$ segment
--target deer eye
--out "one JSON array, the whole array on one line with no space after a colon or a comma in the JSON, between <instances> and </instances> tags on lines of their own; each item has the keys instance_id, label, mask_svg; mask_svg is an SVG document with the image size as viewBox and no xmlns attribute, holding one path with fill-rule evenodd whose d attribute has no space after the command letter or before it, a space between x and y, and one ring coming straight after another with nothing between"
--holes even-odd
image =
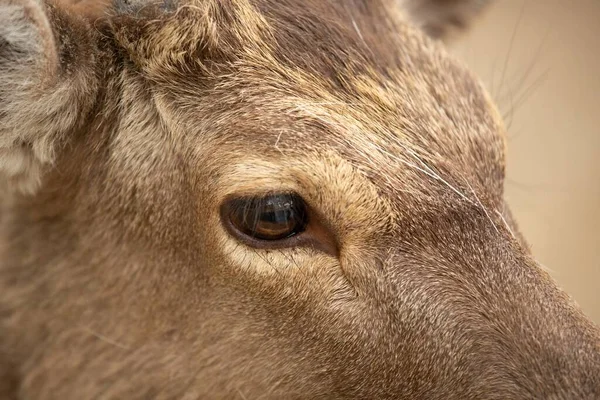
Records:
<instances>
[{"instance_id":1,"label":"deer eye","mask_svg":"<svg viewBox=\"0 0 600 400\"><path fill-rule=\"evenodd\" d=\"M308 214L304 201L297 194L275 194L262 197L251 197L234 199L224 204L222 209L223 217L229 220L231 227L236 231L251 238L266 241L276 241L286 239L299 234L305 230L308 222Z\"/></svg>"}]
</instances>

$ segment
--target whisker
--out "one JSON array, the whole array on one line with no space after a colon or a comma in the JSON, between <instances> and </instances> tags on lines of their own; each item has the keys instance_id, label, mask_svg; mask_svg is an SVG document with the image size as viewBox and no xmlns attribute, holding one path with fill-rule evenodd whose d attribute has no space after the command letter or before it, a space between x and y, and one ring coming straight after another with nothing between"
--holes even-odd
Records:
<instances>
[{"instance_id":1,"label":"whisker","mask_svg":"<svg viewBox=\"0 0 600 400\"><path fill-rule=\"evenodd\" d=\"M503 67L502 72L499 88L501 89L504 85L504 81L510 57L512 53L517 32L522 20L524 13L526 2L525 0L523 1L517 21L513 30L509 44L509 48L507 53ZM500 91L497 92L500 93Z\"/></svg>"},{"instance_id":2,"label":"whisker","mask_svg":"<svg viewBox=\"0 0 600 400\"><path fill-rule=\"evenodd\" d=\"M237 391L240 396L243 400L249 400L246 397L239 388L236 388Z\"/></svg>"},{"instance_id":3,"label":"whisker","mask_svg":"<svg viewBox=\"0 0 600 400\"><path fill-rule=\"evenodd\" d=\"M535 80L528 86L524 90L520 95L520 96L515 103L515 109L521 105L526 102L529 97L543 84L548 77L551 68L548 68Z\"/></svg>"},{"instance_id":4,"label":"whisker","mask_svg":"<svg viewBox=\"0 0 600 400\"><path fill-rule=\"evenodd\" d=\"M477 195L474 189L473 188L466 179L462 178L464 179L467 186L468 186L480 207L483 211L490 222L498 234L500 232L498 228L492 218L487 209L480 200Z\"/></svg>"},{"instance_id":5,"label":"whisker","mask_svg":"<svg viewBox=\"0 0 600 400\"><path fill-rule=\"evenodd\" d=\"M107 337L92 330L91 328L87 327L82 327L81 329L85 331L91 335L102 341L125 350L130 350L132 349L128 346L120 343Z\"/></svg>"},{"instance_id":6,"label":"whisker","mask_svg":"<svg viewBox=\"0 0 600 400\"><path fill-rule=\"evenodd\" d=\"M352 23L353 27L357 33L362 42L366 45L366 43L362 34L354 18L351 18Z\"/></svg>"},{"instance_id":7,"label":"whisker","mask_svg":"<svg viewBox=\"0 0 600 400\"><path fill-rule=\"evenodd\" d=\"M423 168L411 163L396 156L390 153L385 150L381 149L382 152L402 163L419 171L424 173L430 177L444 184L464 200L470 203L474 203L470 199L444 179L440 175L436 173L415 154L409 151L412 156L423 165Z\"/></svg>"},{"instance_id":8,"label":"whisker","mask_svg":"<svg viewBox=\"0 0 600 400\"><path fill-rule=\"evenodd\" d=\"M540 263L542 262L537 261L537 263L541 268L547 272L551 273L552 274L556 274L556 271L548 267L544 264Z\"/></svg>"},{"instance_id":9,"label":"whisker","mask_svg":"<svg viewBox=\"0 0 600 400\"><path fill-rule=\"evenodd\" d=\"M254 250L254 253L260 258L267 264L272 267L275 272L282 278L284 278L283 274L271 261L266 258L266 256L261 255L259 251L258 250Z\"/></svg>"},{"instance_id":10,"label":"whisker","mask_svg":"<svg viewBox=\"0 0 600 400\"><path fill-rule=\"evenodd\" d=\"M503 213L498 210L495 210L496 214L500 217L508 231L509 231L512 237L516 239L516 237L513 231L508 223L505 218L503 214Z\"/></svg>"},{"instance_id":11,"label":"whisker","mask_svg":"<svg viewBox=\"0 0 600 400\"><path fill-rule=\"evenodd\" d=\"M527 66L525 70L518 79L518 80L513 87L519 88L525 83L528 78L535 67L537 62L538 62L546 44L547 44L547 40L551 29L547 29L547 30L530 61L529 65ZM502 103L502 97L500 92L497 100ZM511 87L508 84L507 87Z\"/></svg>"}]
</instances>

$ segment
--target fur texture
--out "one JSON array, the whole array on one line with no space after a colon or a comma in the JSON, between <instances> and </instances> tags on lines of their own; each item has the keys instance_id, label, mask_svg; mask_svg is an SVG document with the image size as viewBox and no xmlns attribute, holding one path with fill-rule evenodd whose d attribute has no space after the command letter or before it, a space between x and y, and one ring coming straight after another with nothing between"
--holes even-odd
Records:
<instances>
[{"instance_id":1,"label":"fur texture","mask_svg":"<svg viewBox=\"0 0 600 400\"><path fill-rule=\"evenodd\" d=\"M437 37L455 20L471 20L479 1L300 0L191 0L154 2L119 0L115 3L48 4L32 0L0 0L0 174L7 188L0 231L0 397L10 399L389 398L466 399L591 399L600 397L600 332L533 260L503 200L505 131L498 113L478 81L415 25ZM335 252L321 251L319 245L256 249L238 240L224 228L218 211L226 198L292 191L302 196Z\"/></svg>"}]
</instances>

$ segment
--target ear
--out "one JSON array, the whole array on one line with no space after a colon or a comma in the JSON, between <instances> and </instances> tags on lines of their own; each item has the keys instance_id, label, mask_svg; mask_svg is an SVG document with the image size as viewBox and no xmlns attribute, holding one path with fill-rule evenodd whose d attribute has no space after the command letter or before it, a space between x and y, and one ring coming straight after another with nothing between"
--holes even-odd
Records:
<instances>
[{"instance_id":1,"label":"ear","mask_svg":"<svg viewBox=\"0 0 600 400\"><path fill-rule=\"evenodd\" d=\"M40 183L43 170L54 161L56 152L89 111L93 103L98 84L94 68L98 58L98 51L88 23L81 17L55 5L38 0L0 0L0 184L9 188L27 192L33 192Z\"/></svg>"},{"instance_id":2,"label":"ear","mask_svg":"<svg viewBox=\"0 0 600 400\"><path fill-rule=\"evenodd\" d=\"M409 16L410 20L425 31L430 36L437 39L448 40L458 33L467 29L473 21L491 2L491 0L400 0L401 6Z\"/></svg>"}]
</instances>

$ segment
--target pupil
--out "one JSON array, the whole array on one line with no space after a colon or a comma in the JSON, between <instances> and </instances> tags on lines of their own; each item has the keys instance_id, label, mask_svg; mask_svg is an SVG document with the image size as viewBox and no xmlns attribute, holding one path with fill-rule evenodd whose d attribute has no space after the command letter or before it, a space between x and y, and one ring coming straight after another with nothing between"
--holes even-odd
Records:
<instances>
[{"instance_id":1,"label":"pupil","mask_svg":"<svg viewBox=\"0 0 600 400\"><path fill-rule=\"evenodd\" d=\"M234 226L243 233L252 237L263 240L281 240L302 232L306 224L306 213L303 205L303 201L295 195L285 194L280 195L274 195L261 198L250 198L234 200L231 204L230 212L230 219Z\"/></svg>"},{"instance_id":2,"label":"pupil","mask_svg":"<svg viewBox=\"0 0 600 400\"><path fill-rule=\"evenodd\" d=\"M261 219L262 221L269 222L275 224L285 224L287 225L289 221L293 219L293 212L290 210L279 210L277 211L266 212L262 214Z\"/></svg>"}]
</instances>

